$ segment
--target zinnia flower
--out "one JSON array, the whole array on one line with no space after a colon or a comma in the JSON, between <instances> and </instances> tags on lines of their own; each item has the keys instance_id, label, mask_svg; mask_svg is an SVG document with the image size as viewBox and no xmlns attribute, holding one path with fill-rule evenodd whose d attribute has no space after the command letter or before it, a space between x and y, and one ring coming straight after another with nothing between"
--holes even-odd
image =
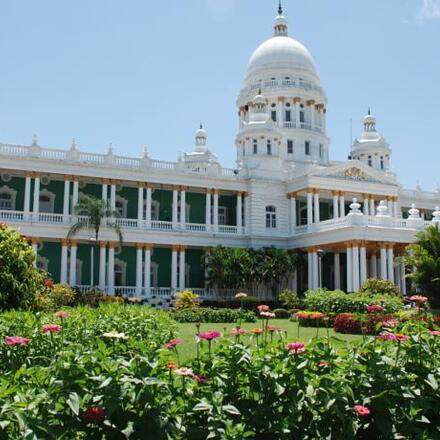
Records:
<instances>
[{"instance_id":1,"label":"zinnia flower","mask_svg":"<svg viewBox=\"0 0 440 440\"><path fill-rule=\"evenodd\" d=\"M275 313L274 313L267 311L262 311L264 312L260 312L260 316L265 318L268 319L274 318L276 317Z\"/></svg>"},{"instance_id":2,"label":"zinnia flower","mask_svg":"<svg viewBox=\"0 0 440 440\"><path fill-rule=\"evenodd\" d=\"M18 336L6 336L5 339L5 344L9 346L22 345L29 345L32 341L32 339L22 337Z\"/></svg>"},{"instance_id":3,"label":"zinnia flower","mask_svg":"<svg viewBox=\"0 0 440 440\"><path fill-rule=\"evenodd\" d=\"M206 383L209 379L208 380L208 376L204 375L198 375L194 374L193 377L193 378L197 383L202 384Z\"/></svg>"},{"instance_id":4,"label":"zinnia flower","mask_svg":"<svg viewBox=\"0 0 440 440\"><path fill-rule=\"evenodd\" d=\"M385 340L396 340L396 336L393 334L382 334L375 337L378 339Z\"/></svg>"},{"instance_id":5,"label":"zinnia flower","mask_svg":"<svg viewBox=\"0 0 440 440\"><path fill-rule=\"evenodd\" d=\"M389 320L383 322L383 324L384 327L394 328L395 327L398 325L399 321L392 319Z\"/></svg>"},{"instance_id":6,"label":"zinnia flower","mask_svg":"<svg viewBox=\"0 0 440 440\"><path fill-rule=\"evenodd\" d=\"M385 309L382 306L378 305L370 305L368 306L367 307L367 312L370 313L382 311Z\"/></svg>"},{"instance_id":7,"label":"zinnia flower","mask_svg":"<svg viewBox=\"0 0 440 440\"><path fill-rule=\"evenodd\" d=\"M222 336L220 332L212 330L213 331L202 332L198 334L198 337L201 339L209 341L213 341L212 340Z\"/></svg>"},{"instance_id":8,"label":"zinnia flower","mask_svg":"<svg viewBox=\"0 0 440 440\"><path fill-rule=\"evenodd\" d=\"M267 305L260 305L256 308L261 312L266 312L270 310L270 307Z\"/></svg>"},{"instance_id":9,"label":"zinnia flower","mask_svg":"<svg viewBox=\"0 0 440 440\"><path fill-rule=\"evenodd\" d=\"M175 348L178 344L179 345L183 344L183 340L179 339L172 339L164 345L165 348L170 350Z\"/></svg>"},{"instance_id":10,"label":"zinnia flower","mask_svg":"<svg viewBox=\"0 0 440 440\"><path fill-rule=\"evenodd\" d=\"M353 408L353 409L359 417L365 417L369 416L371 412L370 409L362 405L355 405Z\"/></svg>"},{"instance_id":11,"label":"zinnia flower","mask_svg":"<svg viewBox=\"0 0 440 440\"><path fill-rule=\"evenodd\" d=\"M251 331L252 334L260 335L259 334L263 333L263 330L260 328L253 328Z\"/></svg>"},{"instance_id":12,"label":"zinnia flower","mask_svg":"<svg viewBox=\"0 0 440 440\"><path fill-rule=\"evenodd\" d=\"M115 331L113 331L109 332L103 333L103 336L107 338L114 339L120 339L124 340L128 339L128 336L125 335L125 333L119 333Z\"/></svg>"},{"instance_id":13,"label":"zinnia flower","mask_svg":"<svg viewBox=\"0 0 440 440\"><path fill-rule=\"evenodd\" d=\"M233 328L230 333L230 336L237 336L246 334L246 330L240 327L235 327L237 328Z\"/></svg>"},{"instance_id":14,"label":"zinnia flower","mask_svg":"<svg viewBox=\"0 0 440 440\"><path fill-rule=\"evenodd\" d=\"M54 324L46 324L42 326L42 332L45 333L55 333L61 331L62 327L60 325Z\"/></svg>"},{"instance_id":15,"label":"zinnia flower","mask_svg":"<svg viewBox=\"0 0 440 440\"><path fill-rule=\"evenodd\" d=\"M434 330L432 331L430 331L430 335L433 336L440 336L440 331Z\"/></svg>"},{"instance_id":16,"label":"zinnia flower","mask_svg":"<svg viewBox=\"0 0 440 440\"><path fill-rule=\"evenodd\" d=\"M407 341L409 338L409 336L402 334L396 334L394 335L396 340L399 341Z\"/></svg>"},{"instance_id":17,"label":"zinnia flower","mask_svg":"<svg viewBox=\"0 0 440 440\"><path fill-rule=\"evenodd\" d=\"M193 370L190 368L185 367L181 367L181 368L175 370L175 373L180 376L193 376Z\"/></svg>"},{"instance_id":18,"label":"zinnia flower","mask_svg":"<svg viewBox=\"0 0 440 440\"><path fill-rule=\"evenodd\" d=\"M50 279L45 279L44 281L44 285L46 288L53 289L54 285L53 286L53 281Z\"/></svg>"},{"instance_id":19,"label":"zinnia flower","mask_svg":"<svg viewBox=\"0 0 440 440\"><path fill-rule=\"evenodd\" d=\"M410 300L419 304L423 304L427 302L428 300L428 298L424 296L420 295L414 295L410 297Z\"/></svg>"},{"instance_id":20,"label":"zinnia flower","mask_svg":"<svg viewBox=\"0 0 440 440\"><path fill-rule=\"evenodd\" d=\"M169 361L168 363L167 361L166 368L169 369L175 369L179 366L173 361Z\"/></svg>"},{"instance_id":21,"label":"zinnia flower","mask_svg":"<svg viewBox=\"0 0 440 440\"><path fill-rule=\"evenodd\" d=\"M320 361L318 364L318 366L322 367L326 367L330 365L328 361Z\"/></svg>"},{"instance_id":22,"label":"zinnia flower","mask_svg":"<svg viewBox=\"0 0 440 440\"><path fill-rule=\"evenodd\" d=\"M66 311L61 311L63 310L59 311L58 311L54 313L54 316L61 319L64 319L70 316L70 313Z\"/></svg>"},{"instance_id":23,"label":"zinnia flower","mask_svg":"<svg viewBox=\"0 0 440 440\"><path fill-rule=\"evenodd\" d=\"M279 331L279 327L278 329L277 327L268 325L266 329L268 332L273 333L277 331Z\"/></svg>"},{"instance_id":24,"label":"zinnia flower","mask_svg":"<svg viewBox=\"0 0 440 440\"><path fill-rule=\"evenodd\" d=\"M288 343L287 347L289 351L295 353L293 354L298 354L304 352L305 350L305 344L300 342L296 342L292 343Z\"/></svg>"},{"instance_id":25,"label":"zinnia flower","mask_svg":"<svg viewBox=\"0 0 440 440\"><path fill-rule=\"evenodd\" d=\"M246 293L240 292L241 293L237 293L235 296L235 298L240 300L246 298L248 295Z\"/></svg>"},{"instance_id":26,"label":"zinnia flower","mask_svg":"<svg viewBox=\"0 0 440 440\"><path fill-rule=\"evenodd\" d=\"M88 422L100 423L101 422L105 419L105 411L103 408L94 406L95 407L90 407L85 410L83 414L83 418Z\"/></svg>"}]
</instances>

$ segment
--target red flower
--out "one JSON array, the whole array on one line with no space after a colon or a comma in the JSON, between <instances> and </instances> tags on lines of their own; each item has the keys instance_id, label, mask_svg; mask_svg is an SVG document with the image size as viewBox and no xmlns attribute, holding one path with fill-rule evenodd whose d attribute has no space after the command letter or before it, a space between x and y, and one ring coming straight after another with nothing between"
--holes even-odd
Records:
<instances>
[{"instance_id":1,"label":"red flower","mask_svg":"<svg viewBox=\"0 0 440 440\"><path fill-rule=\"evenodd\" d=\"M204 375L198 375L194 374L193 377L193 378L197 383L202 384L206 383L209 379L208 376Z\"/></svg>"},{"instance_id":2,"label":"red flower","mask_svg":"<svg viewBox=\"0 0 440 440\"><path fill-rule=\"evenodd\" d=\"M172 370L170 369L175 369L179 366L173 361L170 361L166 364L166 368Z\"/></svg>"},{"instance_id":3,"label":"red flower","mask_svg":"<svg viewBox=\"0 0 440 440\"><path fill-rule=\"evenodd\" d=\"M53 289L54 285L53 286L53 281L50 279L45 279L44 284L45 287L51 289Z\"/></svg>"},{"instance_id":4,"label":"red flower","mask_svg":"<svg viewBox=\"0 0 440 440\"><path fill-rule=\"evenodd\" d=\"M22 345L29 345L32 341L32 339L30 339L18 336L6 336L5 339L5 344L9 346Z\"/></svg>"},{"instance_id":5,"label":"red flower","mask_svg":"<svg viewBox=\"0 0 440 440\"><path fill-rule=\"evenodd\" d=\"M85 410L83 414L83 417L87 422L98 423L102 422L105 418L105 411L103 408L94 406L96 407L90 407Z\"/></svg>"},{"instance_id":6,"label":"red flower","mask_svg":"<svg viewBox=\"0 0 440 440\"><path fill-rule=\"evenodd\" d=\"M328 361L320 361L318 364L318 366L322 367L326 367L330 365Z\"/></svg>"},{"instance_id":7,"label":"red flower","mask_svg":"<svg viewBox=\"0 0 440 440\"><path fill-rule=\"evenodd\" d=\"M270 309L271 308L267 305L260 305L257 307L260 312L268 312Z\"/></svg>"},{"instance_id":8,"label":"red flower","mask_svg":"<svg viewBox=\"0 0 440 440\"><path fill-rule=\"evenodd\" d=\"M213 331L214 330L210 331L204 332L198 334L198 336L199 338L204 340L211 341L216 338L221 337L221 333L217 331Z\"/></svg>"},{"instance_id":9,"label":"red flower","mask_svg":"<svg viewBox=\"0 0 440 440\"><path fill-rule=\"evenodd\" d=\"M382 306L378 305L369 305L371 306L367 306L367 312L370 313L382 311L385 309Z\"/></svg>"},{"instance_id":10,"label":"red flower","mask_svg":"<svg viewBox=\"0 0 440 440\"><path fill-rule=\"evenodd\" d=\"M242 328L238 327L235 328L230 331L230 336L237 336L246 334L246 330Z\"/></svg>"},{"instance_id":11,"label":"red flower","mask_svg":"<svg viewBox=\"0 0 440 440\"><path fill-rule=\"evenodd\" d=\"M440 331L434 330L432 331L430 331L430 335L433 336L440 336Z\"/></svg>"},{"instance_id":12,"label":"red flower","mask_svg":"<svg viewBox=\"0 0 440 440\"><path fill-rule=\"evenodd\" d=\"M280 328L278 328L274 326L268 325L266 329L267 331L268 332L273 333L280 330L278 329Z\"/></svg>"},{"instance_id":13,"label":"red flower","mask_svg":"<svg viewBox=\"0 0 440 440\"><path fill-rule=\"evenodd\" d=\"M355 405L353 408L353 409L359 417L367 417L369 416L371 412L370 409L364 406L360 405Z\"/></svg>"},{"instance_id":14,"label":"red flower","mask_svg":"<svg viewBox=\"0 0 440 440\"><path fill-rule=\"evenodd\" d=\"M172 339L164 345L165 348L170 350L175 348L178 344L179 345L183 344L183 340L179 339Z\"/></svg>"},{"instance_id":15,"label":"red flower","mask_svg":"<svg viewBox=\"0 0 440 440\"><path fill-rule=\"evenodd\" d=\"M63 310L59 311L58 311L54 313L54 316L60 318L60 319L64 319L70 316L70 313L66 311L61 311Z\"/></svg>"},{"instance_id":16,"label":"red flower","mask_svg":"<svg viewBox=\"0 0 440 440\"><path fill-rule=\"evenodd\" d=\"M55 324L46 324L42 326L42 332L45 333L54 332L54 333L58 332L63 328L59 325Z\"/></svg>"},{"instance_id":17,"label":"red flower","mask_svg":"<svg viewBox=\"0 0 440 440\"><path fill-rule=\"evenodd\" d=\"M289 351L294 353L295 354L303 353L305 350L305 344L300 342L295 342L293 343L289 343L287 346L287 347Z\"/></svg>"}]
</instances>

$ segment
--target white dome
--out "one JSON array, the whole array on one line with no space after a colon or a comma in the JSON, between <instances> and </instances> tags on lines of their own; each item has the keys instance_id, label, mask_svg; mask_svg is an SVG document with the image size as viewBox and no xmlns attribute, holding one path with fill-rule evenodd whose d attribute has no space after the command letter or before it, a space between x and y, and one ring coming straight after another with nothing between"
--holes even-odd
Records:
<instances>
[{"instance_id":1,"label":"white dome","mask_svg":"<svg viewBox=\"0 0 440 440\"><path fill-rule=\"evenodd\" d=\"M247 69L247 77L260 71L265 71L275 69L299 69L306 70L316 76L315 63L310 53L305 46L293 38L286 36L274 36L261 44L254 52L249 61Z\"/></svg>"}]
</instances>

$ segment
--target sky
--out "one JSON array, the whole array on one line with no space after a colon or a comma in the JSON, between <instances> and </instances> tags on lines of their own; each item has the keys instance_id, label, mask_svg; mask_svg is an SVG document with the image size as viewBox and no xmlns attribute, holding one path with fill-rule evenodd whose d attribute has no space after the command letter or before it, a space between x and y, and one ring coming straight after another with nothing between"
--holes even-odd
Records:
<instances>
[{"instance_id":1,"label":"sky","mask_svg":"<svg viewBox=\"0 0 440 440\"><path fill-rule=\"evenodd\" d=\"M235 103L249 58L256 47L272 34L272 21L277 11L277 0L37 0L0 0L0 143L30 144L35 133L41 146L67 149L75 136L79 150L106 153L109 143L113 144L115 154L139 157L147 146L151 158L159 160L175 160L180 152L193 150L195 132L201 121L208 132L208 143L224 167L235 167L235 139L238 124ZM327 129L331 140L330 154L332 160L345 160L350 151L350 119L354 137L362 132L362 119L369 106L378 121L377 128L387 139L393 151L392 166L404 187L413 187L419 182L422 189L435 191L440 184L439 162L440 90L440 0L284 0L283 5L289 24L289 33L311 50L328 97Z\"/></svg>"}]
</instances>

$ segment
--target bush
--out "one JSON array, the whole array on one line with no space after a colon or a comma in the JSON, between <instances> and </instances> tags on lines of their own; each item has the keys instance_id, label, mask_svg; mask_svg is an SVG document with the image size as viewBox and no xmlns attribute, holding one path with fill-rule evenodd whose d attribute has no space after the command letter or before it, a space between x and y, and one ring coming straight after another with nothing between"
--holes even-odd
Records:
<instances>
[{"instance_id":1,"label":"bush","mask_svg":"<svg viewBox=\"0 0 440 440\"><path fill-rule=\"evenodd\" d=\"M0 310L17 309L26 309L32 307L35 302L37 294L44 289L44 277L42 273L34 267L36 256L31 246L29 246L26 239L17 231L0 222Z\"/></svg>"},{"instance_id":2,"label":"bush","mask_svg":"<svg viewBox=\"0 0 440 440\"><path fill-rule=\"evenodd\" d=\"M175 305L176 309L183 310L192 310L196 309L200 306L199 299L198 295L189 290L185 290L177 293L176 298Z\"/></svg>"},{"instance_id":3,"label":"bush","mask_svg":"<svg viewBox=\"0 0 440 440\"><path fill-rule=\"evenodd\" d=\"M250 323L256 321L256 317L254 312L246 310L234 309L219 309L202 308L195 310L178 310L171 312L171 316L179 323L233 323L241 321Z\"/></svg>"},{"instance_id":4,"label":"bush","mask_svg":"<svg viewBox=\"0 0 440 440\"><path fill-rule=\"evenodd\" d=\"M279 308L272 311L275 313L277 319L288 319L291 317L291 313L287 310L285 309Z\"/></svg>"},{"instance_id":5,"label":"bush","mask_svg":"<svg viewBox=\"0 0 440 440\"><path fill-rule=\"evenodd\" d=\"M397 286L393 282L386 280L382 279L370 278L365 281L362 286L359 293L366 293L372 295L391 295L400 296L400 292Z\"/></svg>"},{"instance_id":6,"label":"bush","mask_svg":"<svg viewBox=\"0 0 440 440\"><path fill-rule=\"evenodd\" d=\"M277 308L283 308L281 301L277 300L273 300L263 301L253 296L249 296L241 301L244 309L256 311L258 305L263 304L267 305L273 310ZM205 300L201 303L201 307L214 308L224 308L237 309L241 307L241 302L236 299L227 299L223 300Z\"/></svg>"},{"instance_id":7,"label":"bush","mask_svg":"<svg viewBox=\"0 0 440 440\"><path fill-rule=\"evenodd\" d=\"M295 291L294 291L290 289L284 289L279 295L279 299L282 303L287 309L293 309L298 307L299 303L298 297Z\"/></svg>"},{"instance_id":8,"label":"bush","mask_svg":"<svg viewBox=\"0 0 440 440\"><path fill-rule=\"evenodd\" d=\"M306 310L313 311L318 311L326 314L331 313L366 313L368 305L381 305L384 309L384 313L393 313L403 309L404 304L402 298L398 296L377 294L373 295L365 293L353 293L347 294L342 291L327 291L323 289L316 290L307 292L304 301Z\"/></svg>"},{"instance_id":9,"label":"bush","mask_svg":"<svg viewBox=\"0 0 440 440\"><path fill-rule=\"evenodd\" d=\"M55 311L63 307L68 306L72 306L75 300L75 292L70 286L61 284L56 284L51 287L48 282L46 284L46 288L37 294L34 309L41 311Z\"/></svg>"},{"instance_id":10,"label":"bush","mask_svg":"<svg viewBox=\"0 0 440 440\"><path fill-rule=\"evenodd\" d=\"M92 308L96 308L101 304L112 304L110 303L124 304L124 300L122 297L113 295L108 295L97 287L95 287L82 294L79 290L76 290L76 293L74 301L74 305L83 305L88 306Z\"/></svg>"},{"instance_id":11,"label":"bush","mask_svg":"<svg viewBox=\"0 0 440 440\"><path fill-rule=\"evenodd\" d=\"M350 314L344 313L336 316L333 327L335 332L349 334L358 334L375 335L379 333L382 327L382 323L393 318L393 316L389 314Z\"/></svg>"}]
</instances>

